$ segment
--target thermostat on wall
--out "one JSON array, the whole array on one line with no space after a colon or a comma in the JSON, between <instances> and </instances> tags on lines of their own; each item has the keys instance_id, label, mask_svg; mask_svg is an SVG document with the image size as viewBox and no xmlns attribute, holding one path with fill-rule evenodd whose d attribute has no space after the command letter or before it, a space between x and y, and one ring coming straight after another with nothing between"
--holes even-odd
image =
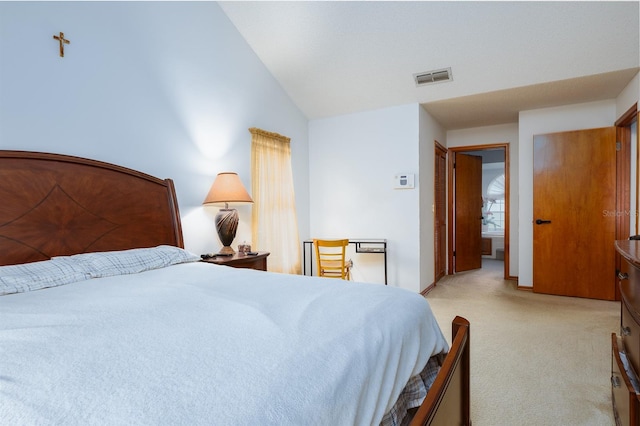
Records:
<instances>
[{"instance_id":1,"label":"thermostat on wall","mask_svg":"<svg viewBox=\"0 0 640 426\"><path fill-rule=\"evenodd\" d=\"M414 180L414 174L411 173L407 174L396 174L394 178L395 185L394 188L397 189L411 189L415 187Z\"/></svg>"}]
</instances>

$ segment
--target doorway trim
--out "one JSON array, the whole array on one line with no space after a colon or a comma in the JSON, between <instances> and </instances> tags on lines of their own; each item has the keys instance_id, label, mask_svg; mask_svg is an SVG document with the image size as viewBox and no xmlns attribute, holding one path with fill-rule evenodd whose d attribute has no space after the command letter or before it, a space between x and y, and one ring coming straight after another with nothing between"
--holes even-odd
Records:
<instances>
[{"instance_id":1,"label":"doorway trim","mask_svg":"<svg viewBox=\"0 0 640 426\"><path fill-rule=\"evenodd\" d=\"M434 168L435 172L434 183L434 205L433 209L434 215L434 270L435 274L434 285L447 274L448 267L447 262L447 188L448 150L436 140L434 141L435 151L435 157Z\"/></svg>"},{"instance_id":2,"label":"doorway trim","mask_svg":"<svg viewBox=\"0 0 640 426\"><path fill-rule=\"evenodd\" d=\"M632 214L630 205L631 155L631 127L634 122L640 122L640 113L637 102L624 113L615 121L616 133L616 140L617 144L616 161L617 168L616 173L616 206L617 212L625 212L625 214L616 214L616 240L622 240L627 239L632 233L629 222L628 214ZM636 148L636 176L634 177L636 186L635 211L632 213L636 215L634 234L638 234L639 230L638 210L640 206L638 194L640 172L638 173L640 154L640 150ZM615 257L616 272L621 271L626 271L626 266L620 255L616 250ZM615 300L621 300L620 289L616 285ZM636 143L639 144L640 136L640 125L636 129L637 132Z\"/></svg>"},{"instance_id":3,"label":"doorway trim","mask_svg":"<svg viewBox=\"0 0 640 426\"><path fill-rule=\"evenodd\" d=\"M449 154L448 175L448 273L451 274L455 273L454 263L455 231L454 233L455 201L454 183L455 173L454 167L456 154L460 152L504 149L505 157L505 225L504 248L504 279L517 280L517 277L510 276L509 262L510 256L510 164L509 142L501 143L477 145L454 147L447 147Z\"/></svg>"}]
</instances>

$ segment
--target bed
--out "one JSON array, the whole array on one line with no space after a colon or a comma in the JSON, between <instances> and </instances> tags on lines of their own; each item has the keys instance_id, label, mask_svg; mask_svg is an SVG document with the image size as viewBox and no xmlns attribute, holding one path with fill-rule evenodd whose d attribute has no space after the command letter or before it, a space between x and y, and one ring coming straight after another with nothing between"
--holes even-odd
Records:
<instances>
[{"instance_id":1,"label":"bed","mask_svg":"<svg viewBox=\"0 0 640 426\"><path fill-rule=\"evenodd\" d=\"M286 425L471 424L469 405L469 322L460 316L453 319L451 345L446 342L424 297L393 287L239 269L199 262L198 256L185 250L173 181L98 161L56 154L0 150L0 294L0 397L0 424L147 424Z\"/></svg>"}]
</instances>

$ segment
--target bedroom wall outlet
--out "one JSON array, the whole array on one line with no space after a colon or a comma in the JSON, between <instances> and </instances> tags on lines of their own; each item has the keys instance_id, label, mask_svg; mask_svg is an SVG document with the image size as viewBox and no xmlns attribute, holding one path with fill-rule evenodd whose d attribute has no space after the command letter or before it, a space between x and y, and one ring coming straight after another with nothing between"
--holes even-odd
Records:
<instances>
[{"instance_id":1,"label":"bedroom wall outlet","mask_svg":"<svg viewBox=\"0 0 640 426\"><path fill-rule=\"evenodd\" d=\"M415 179L413 173L406 173L404 174L396 174L394 177L394 189L413 189L415 186Z\"/></svg>"}]
</instances>

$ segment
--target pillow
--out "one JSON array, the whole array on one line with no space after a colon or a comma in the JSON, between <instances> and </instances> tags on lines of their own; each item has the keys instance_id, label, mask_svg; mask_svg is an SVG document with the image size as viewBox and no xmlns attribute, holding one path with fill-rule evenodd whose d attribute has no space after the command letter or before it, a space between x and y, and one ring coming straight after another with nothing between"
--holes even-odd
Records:
<instances>
[{"instance_id":1,"label":"pillow","mask_svg":"<svg viewBox=\"0 0 640 426\"><path fill-rule=\"evenodd\" d=\"M16 265L0 266L0 295L4 295L24 292L62 285L78 281L89 279L90 277L89 273L76 265L70 263L63 259L53 259L49 260Z\"/></svg>"},{"instance_id":2,"label":"pillow","mask_svg":"<svg viewBox=\"0 0 640 426\"><path fill-rule=\"evenodd\" d=\"M200 257L185 250L177 247L165 245L155 247L125 250L119 251L99 252L87 253L70 256L68 258L81 269L87 271L91 278L95 278L127 274L131 274L164 267L181 263L199 261Z\"/></svg>"}]
</instances>

